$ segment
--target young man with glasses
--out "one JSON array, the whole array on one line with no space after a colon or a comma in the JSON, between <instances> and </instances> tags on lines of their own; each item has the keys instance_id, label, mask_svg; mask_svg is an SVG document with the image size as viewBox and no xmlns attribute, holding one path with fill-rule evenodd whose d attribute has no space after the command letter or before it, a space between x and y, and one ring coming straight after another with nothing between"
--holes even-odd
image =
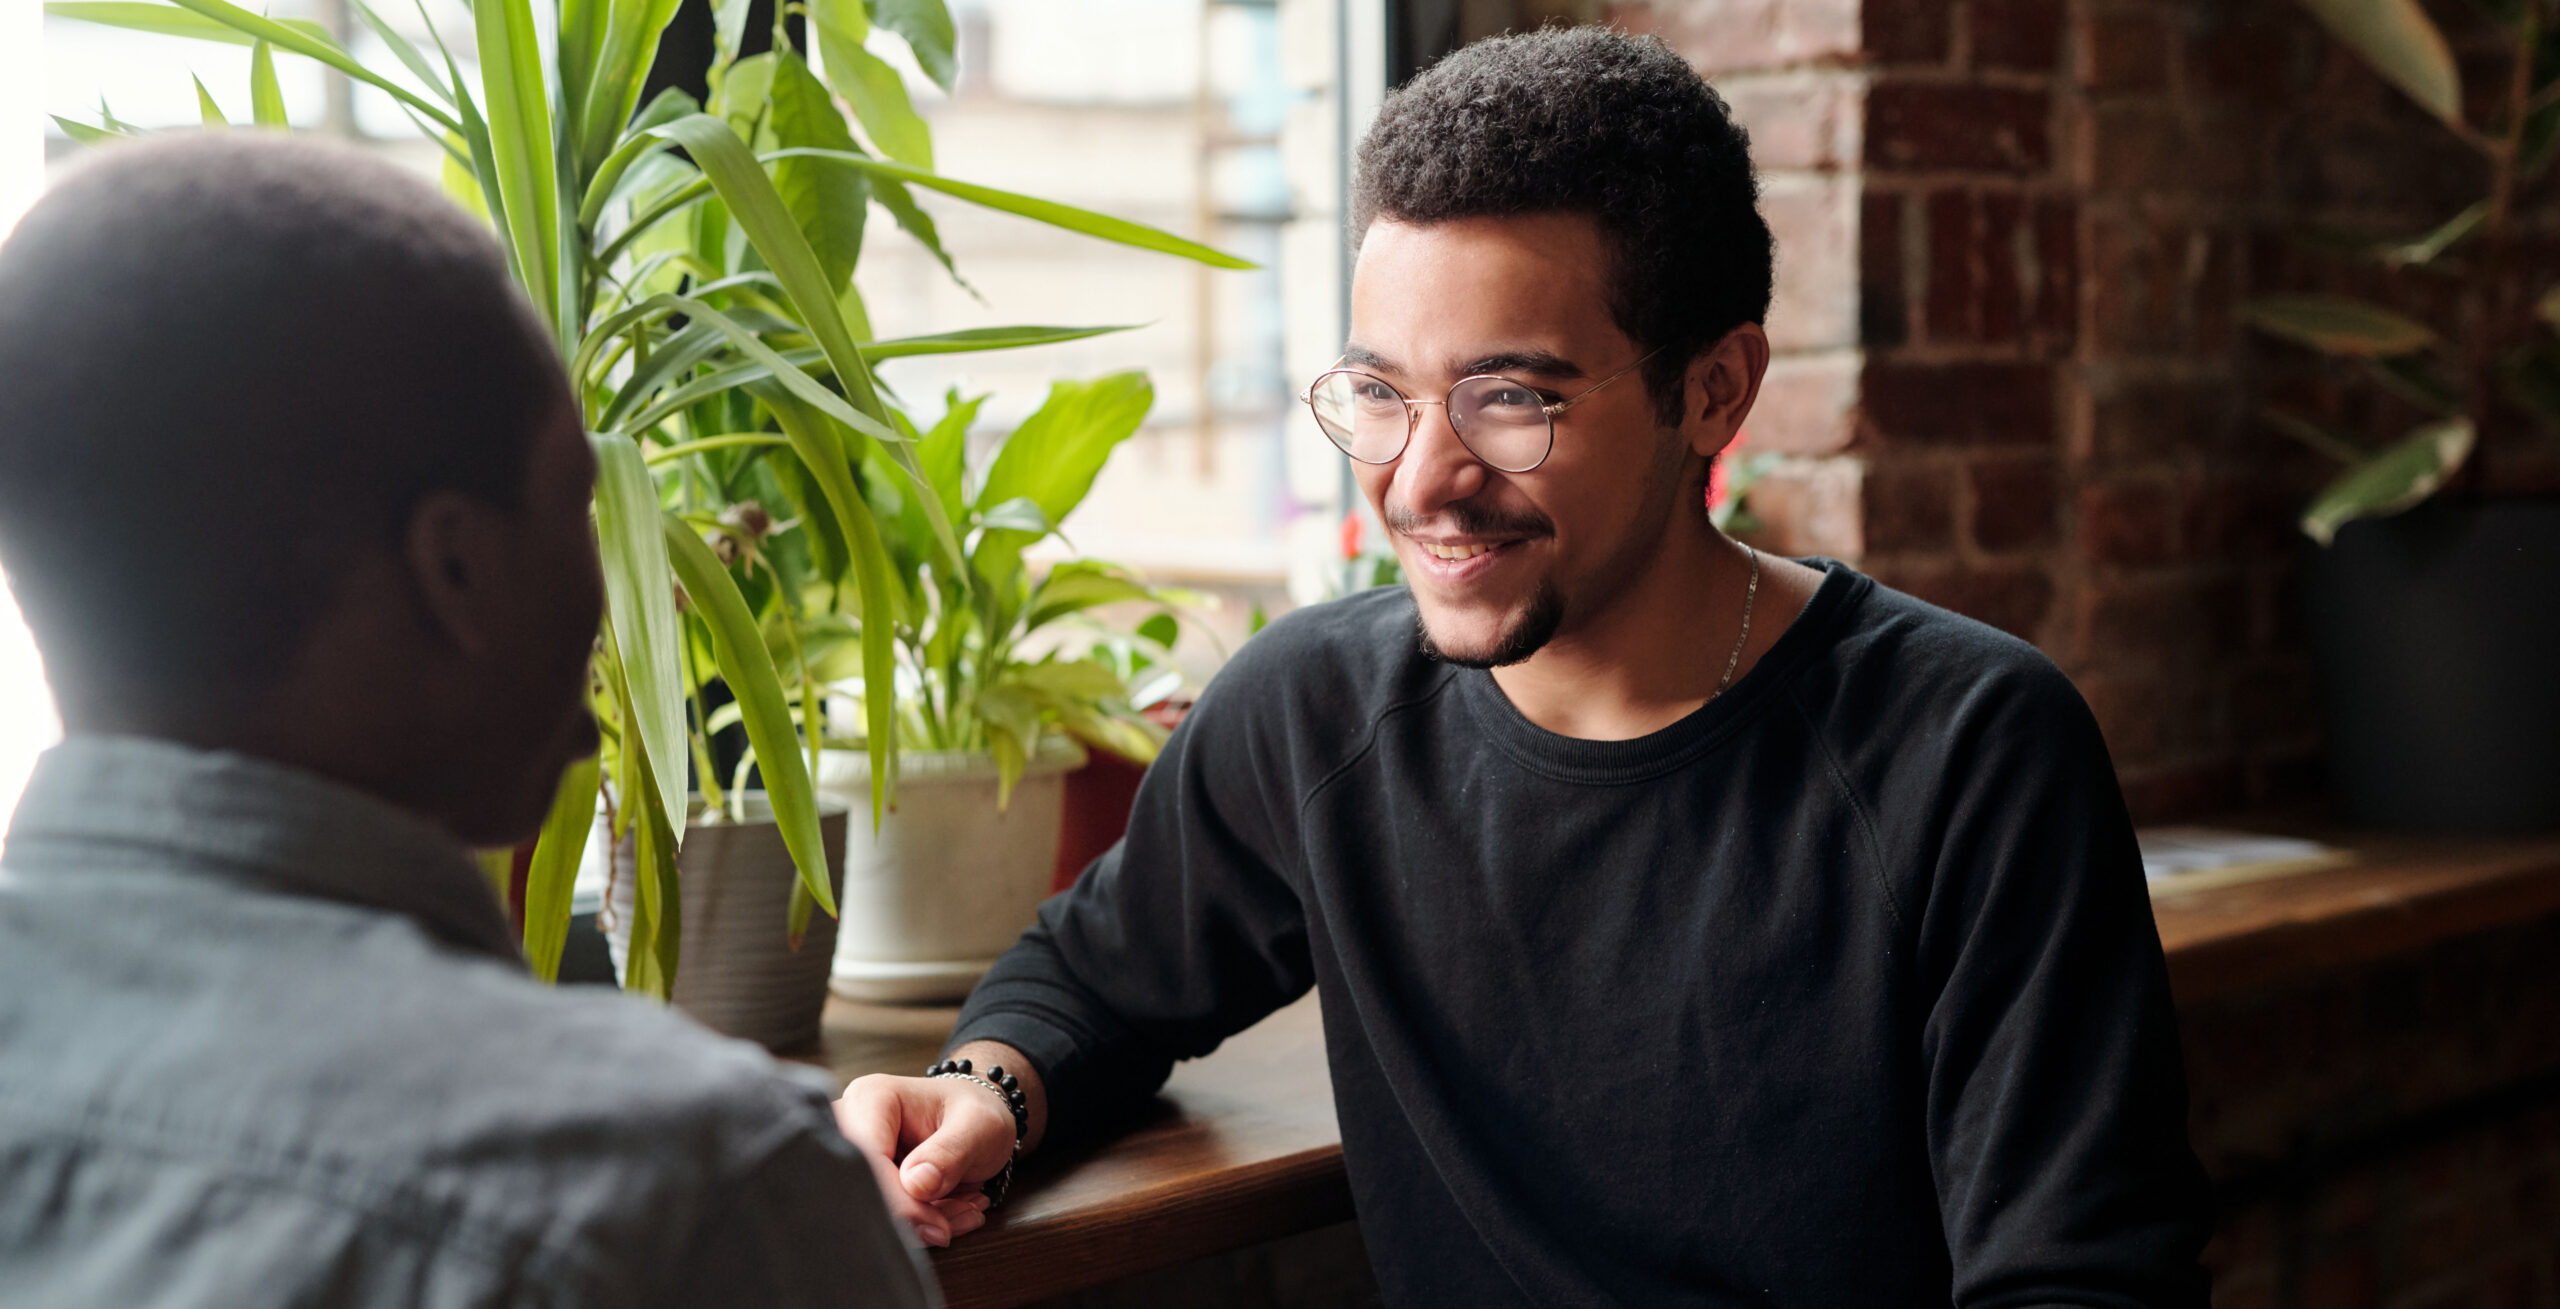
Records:
<instances>
[{"instance_id":1,"label":"young man with glasses","mask_svg":"<svg viewBox=\"0 0 2560 1309\"><path fill-rule=\"evenodd\" d=\"M2132 834L2097 727L2060 672L2026 644L1883 588L1834 561L1768 558L1717 533L1703 510L1709 463L1737 434L1766 368L1771 251L1742 134L1711 89L1662 45L1588 27L1501 38L1462 50L1390 98L1360 150L1351 339L1302 397L1384 521L1410 582L1294 614L1254 639L1216 679L1144 783L1128 834L997 963L960 1018L954 1054L1012 1070L1031 1144L1148 1095L1170 1068L1316 986L1359 1221L1390 1304L2202 1305L2205 1186L2187 1142L2175 1025ZM850 1136L901 1167L904 1212L936 1241L979 1223L952 1200L998 1177L1017 1147L1008 1098L948 1076L858 1081L838 1107Z\"/></svg>"}]
</instances>

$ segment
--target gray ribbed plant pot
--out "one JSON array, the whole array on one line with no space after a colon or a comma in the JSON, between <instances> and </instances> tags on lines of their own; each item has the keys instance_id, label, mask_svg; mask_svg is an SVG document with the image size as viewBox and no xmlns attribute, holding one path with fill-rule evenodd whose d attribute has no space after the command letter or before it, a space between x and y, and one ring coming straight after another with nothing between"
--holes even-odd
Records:
<instances>
[{"instance_id":1,"label":"gray ribbed plant pot","mask_svg":"<svg viewBox=\"0 0 2560 1309\"><path fill-rule=\"evenodd\" d=\"M837 919L814 911L804 939L796 953L788 946L788 902L797 874L763 791L744 794L745 823L701 822L702 799L693 796L694 816L678 855L681 912L678 964L672 1004L716 1032L757 1042L775 1053L808 1048L817 1042L837 933ZM633 840L626 839L615 851L603 918L617 977L626 975L636 856ZM841 802L820 797L821 826L832 888L841 899L848 810Z\"/></svg>"}]
</instances>

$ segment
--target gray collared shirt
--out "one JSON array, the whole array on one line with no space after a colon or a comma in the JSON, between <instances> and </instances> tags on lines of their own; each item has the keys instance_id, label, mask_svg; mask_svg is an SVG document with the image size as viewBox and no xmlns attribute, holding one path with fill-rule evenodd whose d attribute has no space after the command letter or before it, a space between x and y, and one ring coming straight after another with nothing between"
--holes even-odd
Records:
<instances>
[{"instance_id":1,"label":"gray collared shirt","mask_svg":"<svg viewBox=\"0 0 2560 1309\"><path fill-rule=\"evenodd\" d=\"M932 1305L931 1275L887 1214L870 1171L834 1128L825 1080L618 993L550 990L529 980L501 912L466 852L418 817L312 775L241 757L132 738L72 737L38 762L0 857L0 1306Z\"/></svg>"}]
</instances>

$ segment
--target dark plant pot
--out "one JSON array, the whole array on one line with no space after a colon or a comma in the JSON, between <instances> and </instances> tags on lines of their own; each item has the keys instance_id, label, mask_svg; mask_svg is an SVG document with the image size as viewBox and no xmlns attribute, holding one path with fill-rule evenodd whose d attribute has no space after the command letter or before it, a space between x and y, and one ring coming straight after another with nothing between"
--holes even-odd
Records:
<instances>
[{"instance_id":1,"label":"dark plant pot","mask_svg":"<svg viewBox=\"0 0 2560 1309\"><path fill-rule=\"evenodd\" d=\"M2331 789L2341 819L2356 825L2437 832L2526 833L2560 830L2560 498L2532 497L2459 504L2432 501L2395 517L2350 523L2327 550L2313 550L2301 575L2304 610L2319 677Z\"/></svg>"}]
</instances>

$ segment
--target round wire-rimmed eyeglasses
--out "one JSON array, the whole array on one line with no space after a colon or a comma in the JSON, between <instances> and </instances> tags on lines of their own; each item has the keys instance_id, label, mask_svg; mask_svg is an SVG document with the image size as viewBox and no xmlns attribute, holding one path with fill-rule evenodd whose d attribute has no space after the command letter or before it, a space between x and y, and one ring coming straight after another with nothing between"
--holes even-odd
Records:
<instances>
[{"instance_id":1,"label":"round wire-rimmed eyeglasses","mask_svg":"<svg viewBox=\"0 0 2560 1309\"><path fill-rule=\"evenodd\" d=\"M1571 397L1549 400L1547 393L1515 379L1489 374L1464 377L1452 385L1442 401L1415 400L1381 378L1358 369L1336 368L1319 375L1300 396L1326 437L1352 460L1372 464L1389 464L1401 456L1417 426L1420 406L1440 405L1462 444L1482 462L1502 472L1525 473L1541 466L1554 448L1554 419L1651 359L1654 350Z\"/></svg>"}]
</instances>

